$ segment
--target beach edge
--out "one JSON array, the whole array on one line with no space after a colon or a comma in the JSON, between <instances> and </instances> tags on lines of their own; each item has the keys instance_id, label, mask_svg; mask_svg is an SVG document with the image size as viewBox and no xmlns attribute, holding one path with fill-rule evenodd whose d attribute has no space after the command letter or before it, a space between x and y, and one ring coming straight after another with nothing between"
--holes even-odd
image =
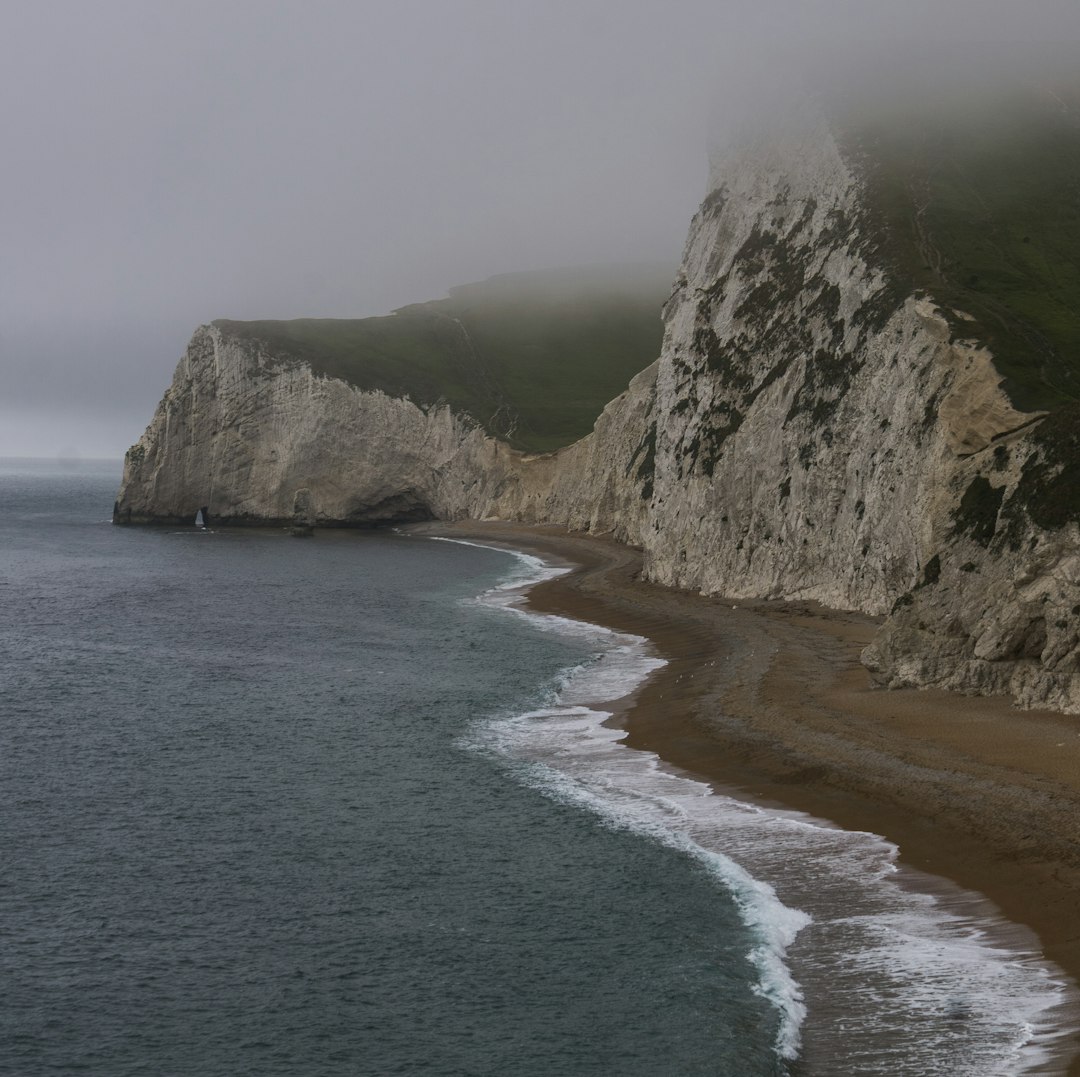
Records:
<instances>
[{"instance_id":1,"label":"beach edge","mask_svg":"<svg viewBox=\"0 0 1080 1077\"><path fill-rule=\"evenodd\" d=\"M1080 864L1061 822L1080 818L1080 767L1068 765L1080 750L1080 721L1054 712L1017 710L1004 697L974 697L938 690L875 688L857 657L877 626L873 618L802 603L745 603L683 592L641 580L641 552L606 538L545 526L482 520L413 524L408 533L486 542L540 556L572 570L528 588L525 607L647 638L667 664L614 709L628 746L652 752L667 764L746 801L805 812L851 830L871 831L898 845L900 864L984 895L1007 920L1033 931L1046 958L1080 984ZM1062 1030L1068 1052L1067 1075L1080 1075L1080 1036L1073 1019Z\"/></svg>"}]
</instances>

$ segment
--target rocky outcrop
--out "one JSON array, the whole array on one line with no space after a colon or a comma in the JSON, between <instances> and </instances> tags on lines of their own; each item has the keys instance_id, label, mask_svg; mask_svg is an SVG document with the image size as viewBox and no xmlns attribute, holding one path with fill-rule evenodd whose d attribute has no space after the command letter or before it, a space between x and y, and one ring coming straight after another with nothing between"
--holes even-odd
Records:
<instances>
[{"instance_id":1,"label":"rocky outcrop","mask_svg":"<svg viewBox=\"0 0 1080 1077\"><path fill-rule=\"evenodd\" d=\"M558 454L530 455L514 451L444 405L427 407L379 392L367 392L267 352L258 342L235 338L215 325L197 329L145 434L127 453L122 485L113 511L116 523L190 523L204 504L217 524L293 525L300 517L305 526L363 526L412 520L504 516L531 521L556 520L574 529L613 532L626 541L637 541L647 506L638 485L621 481L614 460L632 460L651 421L655 365L643 372L599 417L594 433Z\"/></svg>"},{"instance_id":2,"label":"rocky outcrop","mask_svg":"<svg viewBox=\"0 0 1080 1077\"><path fill-rule=\"evenodd\" d=\"M1068 409L1020 431L1002 433L983 449L957 461L934 520L927 551L934 550L912 588L898 597L879 635L864 654L864 661L882 682L891 686L929 684L970 692L1010 694L1023 706L1043 706L1080 714L1080 527L1078 523L1076 462L1080 457L1080 409Z\"/></svg>"},{"instance_id":3,"label":"rocky outcrop","mask_svg":"<svg viewBox=\"0 0 1080 1077\"><path fill-rule=\"evenodd\" d=\"M643 541L648 575L662 583L735 597L804 599L889 616L864 661L888 685L937 685L968 691L1011 693L1022 705L1080 711L1080 586L1076 491L1064 489L1080 456L1077 417L1020 413L1009 403L989 354L950 327L963 322L962 312L942 312L927 295L903 294L878 261L860 177L827 130L818 127L748 147L738 159L716 168L707 199L693 222L675 295L668 305L666 338L658 375L655 496Z\"/></svg>"},{"instance_id":4,"label":"rocky outcrop","mask_svg":"<svg viewBox=\"0 0 1080 1077\"><path fill-rule=\"evenodd\" d=\"M1011 693L1020 703L1080 712L1080 513L1071 470L1079 457L1077 414L1022 413L1009 404L989 354L962 334L963 312L941 310L929 295L905 291L879 257L860 173L826 128L818 125L749 144L714 167L708 195L692 224L682 267L667 305L663 353L601 415L592 434L555 454L517 453L450 409L356 389L211 326L198 330L151 425L129 455L114 517L118 522L190 519L202 504L218 522L291 523L299 510L316 525L354 525L428 518L500 517L607 533L644 548L647 576L664 584L741 598L807 599L887 617L864 661L881 682Z\"/></svg>"}]
</instances>

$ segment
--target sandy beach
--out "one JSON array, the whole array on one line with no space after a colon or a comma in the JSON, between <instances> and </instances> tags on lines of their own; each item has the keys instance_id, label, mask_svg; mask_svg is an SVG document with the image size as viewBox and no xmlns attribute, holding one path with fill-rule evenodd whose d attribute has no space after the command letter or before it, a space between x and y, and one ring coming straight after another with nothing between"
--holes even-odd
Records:
<instances>
[{"instance_id":1,"label":"sandy beach","mask_svg":"<svg viewBox=\"0 0 1080 1077\"><path fill-rule=\"evenodd\" d=\"M648 637L667 663L634 697L620 702L615 718L627 732L627 742L744 799L798 809L853 830L872 830L898 845L901 863L987 895L1007 919L1034 930L1047 957L1080 981L1080 718L1050 712L1017 710L1004 698L971 697L933 690L886 690L875 687L857 657L876 629L874 618L800 603L746 603L679 592L642 581L640 552L606 539L551 528L489 522L421 525L417 530L526 550L576 567L572 572L531 589L529 606ZM1080 1037L1075 1032L1077 1056L1067 1072L1080 1075Z\"/></svg>"}]
</instances>

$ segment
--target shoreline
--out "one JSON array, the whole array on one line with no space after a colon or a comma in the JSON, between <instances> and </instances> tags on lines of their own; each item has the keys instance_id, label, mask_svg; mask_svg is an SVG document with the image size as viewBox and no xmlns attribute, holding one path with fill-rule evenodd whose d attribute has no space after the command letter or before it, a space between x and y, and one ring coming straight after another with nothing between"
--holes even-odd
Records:
<instances>
[{"instance_id":1,"label":"shoreline","mask_svg":"<svg viewBox=\"0 0 1080 1077\"><path fill-rule=\"evenodd\" d=\"M1075 981L1080 981L1080 719L1051 712L1015 710L1003 697L970 697L942 691L874 688L857 655L876 629L875 619L805 603L735 602L683 592L640 580L640 552L607 539L545 526L470 521L410 526L409 532L491 542L541 555L573 571L530 587L525 602L535 612L561 615L646 637L666 663L633 696L615 702L611 723L626 731L626 745L655 753L664 763L746 802L800 811L853 831L870 831L899 846L899 865L984 895L1008 921L1034 931L1041 952ZM1080 1075L1080 1036L1071 1021L1064 1040L1073 1053L1066 1072Z\"/></svg>"}]
</instances>

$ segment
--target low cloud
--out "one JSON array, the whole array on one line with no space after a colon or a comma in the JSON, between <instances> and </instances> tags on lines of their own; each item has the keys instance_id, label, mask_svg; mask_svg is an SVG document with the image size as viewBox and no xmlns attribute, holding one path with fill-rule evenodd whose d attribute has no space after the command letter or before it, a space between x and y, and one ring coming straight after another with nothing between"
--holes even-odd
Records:
<instances>
[{"instance_id":1,"label":"low cloud","mask_svg":"<svg viewBox=\"0 0 1080 1077\"><path fill-rule=\"evenodd\" d=\"M1071 3L930 3L568 2L522 5L491 1L381 4L334 2L144 4L133 0L104 0L96 5L14 5L0 47L0 119L6 143L0 212L0 354L7 383L0 407L0 454L48 452L50 445L74 442L73 414L113 429L116 452L138 436L194 326L218 317L362 316L443 294L449 286L501 272L561 264L678 258L690 216L705 189L707 145L735 125L777 108L827 71L855 86L875 85L883 56L900 82L947 66L966 41L971 70L1006 68L1014 55L1036 70L1050 44L1059 52L1080 40L1080 20ZM37 439L11 417L30 408L42 416Z\"/></svg>"}]
</instances>

